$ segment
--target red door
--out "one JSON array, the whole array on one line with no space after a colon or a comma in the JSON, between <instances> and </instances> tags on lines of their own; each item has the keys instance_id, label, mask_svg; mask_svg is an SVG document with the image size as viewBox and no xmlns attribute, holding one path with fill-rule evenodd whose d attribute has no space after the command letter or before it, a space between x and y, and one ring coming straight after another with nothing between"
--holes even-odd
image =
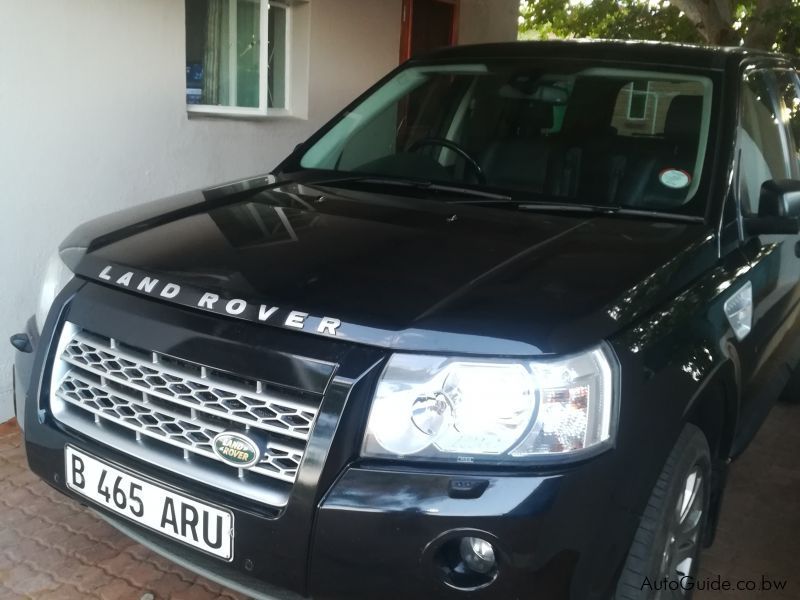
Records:
<instances>
[{"instance_id":1,"label":"red door","mask_svg":"<svg viewBox=\"0 0 800 600\"><path fill-rule=\"evenodd\" d=\"M403 0L400 58L401 62L418 55L443 47L457 44L459 0Z\"/></svg>"}]
</instances>

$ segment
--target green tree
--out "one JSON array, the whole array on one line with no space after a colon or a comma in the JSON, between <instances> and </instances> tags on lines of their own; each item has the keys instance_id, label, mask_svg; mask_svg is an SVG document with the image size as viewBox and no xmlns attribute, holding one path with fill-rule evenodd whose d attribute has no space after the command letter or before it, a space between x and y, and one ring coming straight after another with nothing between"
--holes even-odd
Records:
<instances>
[{"instance_id":1,"label":"green tree","mask_svg":"<svg viewBox=\"0 0 800 600\"><path fill-rule=\"evenodd\" d=\"M796 53L800 44L800 0L522 0L520 4L520 38L543 39L554 37L576 37L655 40L722 45L743 45L754 48L773 49Z\"/></svg>"}]
</instances>

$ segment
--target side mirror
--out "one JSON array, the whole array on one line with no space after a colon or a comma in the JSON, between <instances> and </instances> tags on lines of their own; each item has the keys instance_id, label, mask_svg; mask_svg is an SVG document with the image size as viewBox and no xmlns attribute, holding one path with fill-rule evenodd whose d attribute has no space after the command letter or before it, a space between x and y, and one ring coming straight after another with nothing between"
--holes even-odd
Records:
<instances>
[{"instance_id":1,"label":"side mirror","mask_svg":"<svg viewBox=\"0 0 800 600\"><path fill-rule=\"evenodd\" d=\"M800 181L796 180L772 180L764 182L760 190L758 217L790 217L795 218L800 217Z\"/></svg>"},{"instance_id":2,"label":"side mirror","mask_svg":"<svg viewBox=\"0 0 800 600\"><path fill-rule=\"evenodd\" d=\"M760 191L758 217L745 217L745 226L746 232L753 235L766 234L800 234L800 180L770 180L763 183Z\"/></svg>"}]
</instances>

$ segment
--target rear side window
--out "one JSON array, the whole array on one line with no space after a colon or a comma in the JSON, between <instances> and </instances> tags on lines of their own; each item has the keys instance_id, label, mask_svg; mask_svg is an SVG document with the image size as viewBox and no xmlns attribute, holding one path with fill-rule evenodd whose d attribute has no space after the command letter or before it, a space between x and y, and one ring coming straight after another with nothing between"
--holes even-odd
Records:
<instances>
[{"instance_id":1,"label":"rear side window","mask_svg":"<svg viewBox=\"0 0 800 600\"><path fill-rule=\"evenodd\" d=\"M790 176L787 167L779 106L774 95L771 74L765 70L758 70L747 73L743 82L742 90L741 121L739 131L739 149L740 153L739 174L740 193L742 209L746 214L757 214L760 190L763 183L768 180L786 178Z\"/></svg>"}]
</instances>

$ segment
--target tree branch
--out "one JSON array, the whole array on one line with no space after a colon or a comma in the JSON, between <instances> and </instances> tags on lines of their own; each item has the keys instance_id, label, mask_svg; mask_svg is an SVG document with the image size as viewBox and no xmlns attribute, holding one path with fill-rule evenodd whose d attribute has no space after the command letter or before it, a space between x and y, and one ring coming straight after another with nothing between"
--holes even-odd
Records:
<instances>
[{"instance_id":1,"label":"tree branch","mask_svg":"<svg viewBox=\"0 0 800 600\"><path fill-rule=\"evenodd\" d=\"M770 50L775 42L782 25L782 18L791 7L791 0L758 0L744 39L744 44L749 47Z\"/></svg>"},{"instance_id":2,"label":"tree branch","mask_svg":"<svg viewBox=\"0 0 800 600\"><path fill-rule=\"evenodd\" d=\"M696 28L705 41L710 44L730 44L733 36L733 15L730 0L672 0L672 4L679 8Z\"/></svg>"},{"instance_id":3,"label":"tree branch","mask_svg":"<svg viewBox=\"0 0 800 600\"><path fill-rule=\"evenodd\" d=\"M714 4L720 19L731 26L731 29L734 20L734 16L730 0L714 0Z\"/></svg>"}]
</instances>

